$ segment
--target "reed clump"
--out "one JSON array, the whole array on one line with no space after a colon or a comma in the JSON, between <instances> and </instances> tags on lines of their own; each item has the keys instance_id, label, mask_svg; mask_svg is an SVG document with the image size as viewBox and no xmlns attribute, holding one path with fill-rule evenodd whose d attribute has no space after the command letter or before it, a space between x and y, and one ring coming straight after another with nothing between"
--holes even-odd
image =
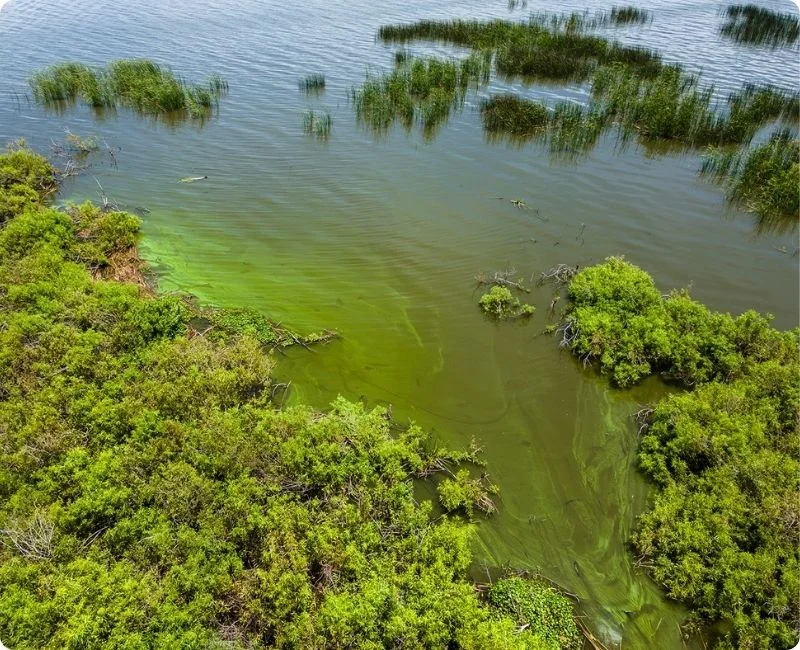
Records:
<instances>
[{"instance_id":1,"label":"reed clump","mask_svg":"<svg viewBox=\"0 0 800 650\"><path fill-rule=\"evenodd\" d=\"M326 82L325 75L320 73L314 73L307 76L298 83L300 89L308 93L318 93L324 90L326 86Z\"/></svg>"},{"instance_id":2,"label":"reed clump","mask_svg":"<svg viewBox=\"0 0 800 650\"><path fill-rule=\"evenodd\" d=\"M729 96L726 107L713 102L714 86L701 86L699 76L688 74L678 66L665 66L654 79L643 79L633 70L625 66L611 66L598 69L593 78L592 90L594 101L601 103L607 116L616 120L623 130L646 138L675 140L691 146L742 144L749 142L760 127L777 119L796 120L798 113L798 96L773 87L748 85Z\"/></svg>"},{"instance_id":3,"label":"reed clump","mask_svg":"<svg viewBox=\"0 0 800 650\"><path fill-rule=\"evenodd\" d=\"M626 6L618 7L616 6L611 9L609 16L610 22L617 25L628 24L642 24L646 23L652 19L651 12L634 6Z\"/></svg>"},{"instance_id":4,"label":"reed clump","mask_svg":"<svg viewBox=\"0 0 800 650\"><path fill-rule=\"evenodd\" d=\"M74 102L79 99L95 109L123 106L144 114L155 115L182 115L198 118L208 116L218 104L220 98L228 92L228 84L220 75L213 75L205 85L188 84L169 70L148 59L116 60L103 69L93 69L83 64L70 62L53 65L32 75L29 81L36 101L50 106Z\"/></svg>"},{"instance_id":5,"label":"reed clump","mask_svg":"<svg viewBox=\"0 0 800 650\"><path fill-rule=\"evenodd\" d=\"M564 18L551 18L536 14L527 21L518 23L500 20L482 21L451 20L447 21L426 20L406 25L392 25L381 27L379 37L386 42L408 42L416 40L430 40L468 47L493 54L498 72L507 76L523 76L559 80L587 80L598 66L621 63L637 68L641 76L654 77L662 66L660 55L646 48L624 46L596 35L582 33L589 20L577 12Z\"/></svg>"},{"instance_id":6,"label":"reed clump","mask_svg":"<svg viewBox=\"0 0 800 650\"><path fill-rule=\"evenodd\" d=\"M420 124L427 138L432 136L436 129L449 118L451 111L462 107L467 91L489 81L490 58L485 55L474 54L460 61L454 59L446 60L434 58L406 58L389 73L378 76L368 74L364 84L351 90L351 98L358 120L377 132L386 132L396 121L409 130L416 123Z\"/></svg>"},{"instance_id":7,"label":"reed clump","mask_svg":"<svg viewBox=\"0 0 800 650\"><path fill-rule=\"evenodd\" d=\"M790 45L796 42L800 33L800 21L796 15L777 12L751 4L744 5L739 4L726 7L726 20L720 29L720 33L738 43L757 45L769 45L774 48L783 45Z\"/></svg>"},{"instance_id":8,"label":"reed clump","mask_svg":"<svg viewBox=\"0 0 800 650\"><path fill-rule=\"evenodd\" d=\"M785 230L797 227L800 216L800 145L797 134L789 129L781 129L772 134L769 141L751 149L735 151L711 148L704 158L700 173L726 185L728 201L756 214L759 219L760 230Z\"/></svg>"},{"instance_id":9,"label":"reed clump","mask_svg":"<svg viewBox=\"0 0 800 650\"><path fill-rule=\"evenodd\" d=\"M326 140L330 137L332 129L332 118L329 112L325 111L317 111L309 110L304 113L303 118L303 125L304 131L307 135L311 135L320 140Z\"/></svg>"}]
</instances>

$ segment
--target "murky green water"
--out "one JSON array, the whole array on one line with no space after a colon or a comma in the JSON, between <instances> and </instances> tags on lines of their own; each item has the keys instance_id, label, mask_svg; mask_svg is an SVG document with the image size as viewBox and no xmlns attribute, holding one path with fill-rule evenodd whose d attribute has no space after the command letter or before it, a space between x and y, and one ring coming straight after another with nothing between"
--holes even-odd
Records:
<instances>
[{"instance_id":1,"label":"murky green water","mask_svg":"<svg viewBox=\"0 0 800 650\"><path fill-rule=\"evenodd\" d=\"M249 305L302 329L336 328L343 339L316 352L290 351L277 367L280 376L292 380L292 399L323 406L336 395L393 405L395 417L415 420L450 444L463 446L475 436L501 489L501 511L478 529L480 561L537 569L579 596L597 636L627 648L682 648L678 632L683 610L664 601L656 587L635 568L624 542L647 491L633 464L637 436L628 416L639 404L662 394L657 381L623 394L577 364L543 331L551 289L534 289L530 300L539 308L530 325L490 323L478 312L475 273L513 267L525 278L559 262L586 265L620 253L652 273L662 288L692 285L694 295L715 308L739 312L750 307L774 313L780 327L794 326L798 319L798 264L796 235L755 235L751 216L726 210L721 190L697 179L697 155L652 156L634 147L618 154L610 138L578 165L553 164L543 150L486 143L472 97L433 142L397 131L378 141L357 126L347 101L347 89L363 80L365 68L384 69L392 65L392 50L374 41L379 24L428 17L523 16L507 9L506 0L412 1L274 3L147 0L125 8L98 0L78 0L67 7L52 0L13 0L0 12L0 141L22 136L39 149L63 137L64 126L81 135L98 134L116 151L117 167L99 153L87 175L66 184L66 197L96 197L95 176L109 196L123 204L148 207L141 250L160 272L162 289L188 291L217 306ZM59 116L47 113L26 101L25 77L38 66L70 58L95 63L131 56L150 56L195 80L220 71L232 86L217 118L203 127L170 127L123 113L98 120L82 107ZM659 47L667 58L699 68L726 93L747 80L790 85L798 78L798 52L739 48L716 38L719 4L692 0L640 3L655 13L653 25L618 30L623 41ZM302 135L302 110L321 107L332 111L333 138L326 145ZM297 91L297 80L312 71L327 74L327 92L311 100ZM517 91L549 98L586 98L585 88L513 86ZM527 10L572 10L570 3L530 3ZM519 210L499 197L522 199L537 210ZM181 185L179 177L209 175L208 181ZM450 52L447 48L413 45L412 51Z\"/></svg>"}]
</instances>

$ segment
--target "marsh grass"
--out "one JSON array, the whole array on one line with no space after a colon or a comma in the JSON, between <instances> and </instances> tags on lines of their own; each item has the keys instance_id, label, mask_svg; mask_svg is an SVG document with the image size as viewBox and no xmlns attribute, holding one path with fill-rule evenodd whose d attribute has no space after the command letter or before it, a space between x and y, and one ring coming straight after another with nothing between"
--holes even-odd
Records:
<instances>
[{"instance_id":1,"label":"marsh grass","mask_svg":"<svg viewBox=\"0 0 800 650\"><path fill-rule=\"evenodd\" d=\"M326 140L330 137L332 129L332 117L328 111L317 111L309 110L304 113L303 118L303 124L304 132L308 135L314 136L319 140Z\"/></svg>"},{"instance_id":2,"label":"marsh grass","mask_svg":"<svg viewBox=\"0 0 800 650\"><path fill-rule=\"evenodd\" d=\"M573 13L568 15L535 14L526 22L515 22L499 20L481 21L452 20L446 21L425 20L405 25L391 25L380 27L379 36L384 42L404 43L416 40L428 40L469 47L475 50L493 54L498 72L505 76L522 76L531 78L581 81L588 79L598 66L620 62L638 69L641 76L654 77L662 66L660 55L646 48L625 46L596 35L582 33L591 19L588 14Z\"/></svg>"},{"instance_id":3,"label":"marsh grass","mask_svg":"<svg viewBox=\"0 0 800 650\"><path fill-rule=\"evenodd\" d=\"M514 95L506 94L502 95L495 95L482 102L481 113L484 129L489 133L502 133L514 136L531 136L541 132L547 125L549 121L549 113L545 105L540 102L521 98Z\"/></svg>"},{"instance_id":4,"label":"marsh grass","mask_svg":"<svg viewBox=\"0 0 800 650\"><path fill-rule=\"evenodd\" d=\"M206 85L190 85L170 71L147 59L113 61L105 68L96 70L79 63L65 63L53 65L32 75L29 81L35 100L47 106L62 107L80 99L95 109L113 108L123 106L144 114L199 118L207 117L218 104L219 99L228 92L228 83L218 75L212 76Z\"/></svg>"},{"instance_id":5,"label":"marsh grass","mask_svg":"<svg viewBox=\"0 0 800 650\"><path fill-rule=\"evenodd\" d=\"M783 45L790 45L796 42L800 33L800 21L796 15L776 12L751 4L743 5L739 4L726 7L726 21L720 29L720 33L738 43L757 45L768 45L774 48Z\"/></svg>"},{"instance_id":6,"label":"marsh grass","mask_svg":"<svg viewBox=\"0 0 800 650\"><path fill-rule=\"evenodd\" d=\"M789 129L782 129L773 133L768 142L746 150L711 148L704 157L700 173L716 182L726 184L728 201L756 214L758 218L758 226L760 231L783 231L797 228L800 217L800 141L796 132Z\"/></svg>"},{"instance_id":7,"label":"marsh grass","mask_svg":"<svg viewBox=\"0 0 800 650\"><path fill-rule=\"evenodd\" d=\"M368 74L364 84L351 90L351 98L358 120L377 133L386 133L395 123L399 123L409 131L415 123L421 126L426 137L432 137L440 125L447 121L453 109L460 109L470 88L475 88L488 82L490 67L490 57L482 54L474 54L462 60L429 58L406 58L389 73L378 76Z\"/></svg>"},{"instance_id":8,"label":"marsh grass","mask_svg":"<svg viewBox=\"0 0 800 650\"><path fill-rule=\"evenodd\" d=\"M619 25L634 24L644 24L652 20L652 15L649 11L632 6L626 6L620 7L614 6L609 13L609 19L611 23Z\"/></svg>"},{"instance_id":9,"label":"marsh grass","mask_svg":"<svg viewBox=\"0 0 800 650\"><path fill-rule=\"evenodd\" d=\"M674 140L690 146L698 146L748 143L760 128L775 119L796 120L798 115L798 96L773 87L748 85L728 97L726 106L713 101L714 87L701 85L699 76L688 74L678 66L665 66L654 79L643 79L634 71L624 66L610 66L598 69L593 78L592 91L594 100L602 105L607 116L614 119L624 131L644 138Z\"/></svg>"},{"instance_id":10,"label":"marsh grass","mask_svg":"<svg viewBox=\"0 0 800 650\"><path fill-rule=\"evenodd\" d=\"M325 74L315 73L306 76L303 80L300 81L298 85L301 90L307 93L320 93L325 90L326 84Z\"/></svg>"}]
</instances>

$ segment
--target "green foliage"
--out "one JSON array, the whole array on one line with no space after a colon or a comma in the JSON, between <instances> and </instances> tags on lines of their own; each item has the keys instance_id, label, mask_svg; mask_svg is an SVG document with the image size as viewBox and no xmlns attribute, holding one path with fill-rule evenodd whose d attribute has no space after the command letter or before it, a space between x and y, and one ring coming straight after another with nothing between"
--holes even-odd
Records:
<instances>
[{"instance_id":1,"label":"green foliage","mask_svg":"<svg viewBox=\"0 0 800 650\"><path fill-rule=\"evenodd\" d=\"M28 208L40 205L45 198L56 189L56 178L55 171L46 158L31 151L25 147L23 141L11 146L5 154L0 154L0 224Z\"/></svg>"},{"instance_id":2,"label":"green foliage","mask_svg":"<svg viewBox=\"0 0 800 650\"><path fill-rule=\"evenodd\" d=\"M753 365L770 358L788 360L796 354L796 335L789 333L780 333L770 327L768 319L749 311L738 317L714 312L690 298L686 292L674 292L663 298L648 273L620 259L611 257L602 264L584 269L573 278L568 289L571 306L562 328L562 342L586 363L597 360L603 372L609 373L618 386L629 386L654 373L691 385L719 379L727 381L748 372Z\"/></svg>"},{"instance_id":3,"label":"green foliage","mask_svg":"<svg viewBox=\"0 0 800 650\"><path fill-rule=\"evenodd\" d=\"M0 231L0 585L0 638L14 650L61 648L388 648L542 648L541 638L481 603L469 578L471 527L458 518L431 520L431 503L415 501L413 481L460 454L429 450L424 433L414 425L394 433L385 412L338 399L325 415L300 407L282 411L270 407L272 358L262 346L274 333L250 312L220 312L217 320L236 336L193 336L188 323L196 314L176 297L151 297L132 285L103 280L99 270L133 242L138 222L126 213L105 212L87 204L61 211L38 208L15 214ZM11 153L0 157L0 169L9 169Z\"/></svg>"},{"instance_id":4,"label":"green foliage","mask_svg":"<svg viewBox=\"0 0 800 650\"><path fill-rule=\"evenodd\" d=\"M206 85L189 85L170 71L147 59L134 59L113 61L105 69L95 70L80 63L62 63L51 66L34 74L29 80L35 99L42 104L49 105L76 101L79 97L90 106L98 108L125 106L144 114L157 115L163 114L184 115L197 118L208 116L228 89L227 82L218 75L213 75Z\"/></svg>"},{"instance_id":5,"label":"green foliage","mask_svg":"<svg viewBox=\"0 0 800 650\"><path fill-rule=\"evenodd\" d=\"M712 177L719 182L726 181L728 188L727 196L729 201L755 213L759 219L759 227L763 230L785 230L797 227L800 216L800 143L795 133L785 130L774 133L768 142L752 149L741 151L709 150L704 160L701 173Z\"/></svg>"},{"instance_id":6,"label":"green foliage","mask_svg":"<svg viewBox=\"0 0 800 650\"><path fill-rule=\"evenodd\" d=\"M800 390L797 382L799 367L796 360L788 366L772 360L759 365L752 373L729 384L710 383L688 394L671 396L656 406L640 446L640 463L644 472L659 486L651 510L641 516L633 541L641 560L671 597L685 601L706 620L723 620L731 627L730 642L740 648L790 648L796 641L796 627L800 614L797 597L800 588L798 482L800 474L797 416L800 406Z\"/></svg>"},{"instance_id":7,"label":"green foliage","mask_svg":"<svg viewBox=\"0 0 800 650\"><path fill-rule=\"evenodd\" d=\"M477 479L472 478L470 472L467 468L460 468L453 477L443 480L437 487L440 502L446 511L463 511L471 518L475 508L489 514L495 511L496 507L490 496L498 492L497 486L489 482L485 475Z\"/></svg>"},{"instance_id":8,"label":"green foliage","mask_svg":"<svg viewBox=\"0 0 800 650\"><path fill-rule=\"evenodd\" d=\"M512 617L519 626L526 626L545 642L545 647L555 650L580 650L583 646L584 639L577 627L573 616L572 605L568 599L544 581L519 577L508 577L495 583L489 592L489 601L500 611Z\"/></svg>"},{"instance_id":9,"label":"green foliage","mask_svg":"<svg viewBox=\"0 0 800 650\"><path fill-rule=\"evenodd\" d=\"M461 61L432 58L402 58L391 73L377 77L369 74L360 88L351 90L351 97L358 119L377 133L385 133L396 121L409 131L416 122L420 124L426 137L431 137L442 123L448 119L451 111L462 106L468 89L488 82L490 60L486 55L474 54Z\"/></svg>"},{"instance_id":10,"label":"green foliage","mask_svg":"<svg viewBox=\"0 0 800 650\"><path fill-rule=\"evenodd\" d=\"M800 21L797 16L789 13L779 13L753 4L743 5L729 5L726 10L726 21L720 29L721 34L739 43L756 45L767 44L776 47L783 45L790 45L797 41L800 31Z\"/></svg>"},{"instance_id":11,"label":"green foliage","mask_svg":"<svg viewBox=\"0 0 800 650\"><path fill-rule=\"evenodd\" d=\"M528 304L522 304L511 292L506 286L493 286L488 293L482 295L479 301L480 308L487 314L497 319L532 316L536 308Z\"/></svg>"},{"instance_id":12,"label":"green foliage","mask_svg":"<svg viewBox=\"0 0 800 650\"><path fill-rule=\"evenodd\" d=\"M800 431L797 426L800 403L798 331L782 333L772 328L767 319L751 311L737 317L713 312L681 291L662 297L648 274L616 257L582 270L568 286L573 308L562 326L562 342L587 361L596 359L621 387L657 372L696 388L693 392L672 395L656 405L643 427L639 455L640 467L657 485L652 508L641 516L633 540L641 566L647 567L670 596L691 605L702 622L722 622L729 633L719 647L762 648L789 647L796 641L800 556L796 542L800 529Z\"/></svg>"}]
</instances>

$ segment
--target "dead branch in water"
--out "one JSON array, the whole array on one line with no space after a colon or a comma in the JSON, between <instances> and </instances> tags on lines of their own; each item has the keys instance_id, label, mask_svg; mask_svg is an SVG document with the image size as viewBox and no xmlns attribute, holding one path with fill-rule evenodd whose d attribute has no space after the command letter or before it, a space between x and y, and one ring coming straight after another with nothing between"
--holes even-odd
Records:
<instances>
[{"instance_id":1,"label":"dead branch in water","mask_svg":"<svg viewBox=\"0 0 800 650\"><path fill-rule=\"evenodd\" d=\"M570 347L577 338L579 333L570 319L561 324L556 331L557 334L561 335L561 340L559 344L562 347Z\"/></svg>"},{"instance_id":2,"label":"dead branch in water","mask_svg":"<svg viewBox=\"0 0 800 650\"><path fill-rule=\"evenodd\" d=\"M503 271L496 271L491 275L480 273L475 276L475 280L478 286L482 286L486 285L493 286L504 286L511 287L530 294L530 289L526 288L522 283L521 279L517 280L513 279L517 271L514 268Z\"/></svg>"},{"instance_id":3,"label":"dead branch in water","mask_svg":"<svg viewBox=\"0 0 800 650\"><path fill-rule=\"evenodd\" d=\"M537 282L537 286L540 286L546 282L550 282L554 284L558 287L565 285L578 273L579 265L573 267L564 264L560 264L542 272Z\"/></svg>"},{"instance_id":4,"label":"dead branch in water","mask_svg":"<svg viewBox=\"0 0 800 650\"><path fill-rule=\"evenodd\" d=\"M645 406L638 411L631 415L638 426L638 435L640 436L647 431L650 425L652 415L655 409L651 406Z\"/></svg>"},{"instance_id":5,"label":"dead branch in water","mask_svg":"<svg viewBox=\"0 0 800 650\"><path fill-rule=\"evenodd\" d=\"M586 640L587 640L594 650L608 650L606 646L598 639L591 633L585 624L580 618L576 618L576 622L581 632Z\"/></svg>"}]
</instances>

